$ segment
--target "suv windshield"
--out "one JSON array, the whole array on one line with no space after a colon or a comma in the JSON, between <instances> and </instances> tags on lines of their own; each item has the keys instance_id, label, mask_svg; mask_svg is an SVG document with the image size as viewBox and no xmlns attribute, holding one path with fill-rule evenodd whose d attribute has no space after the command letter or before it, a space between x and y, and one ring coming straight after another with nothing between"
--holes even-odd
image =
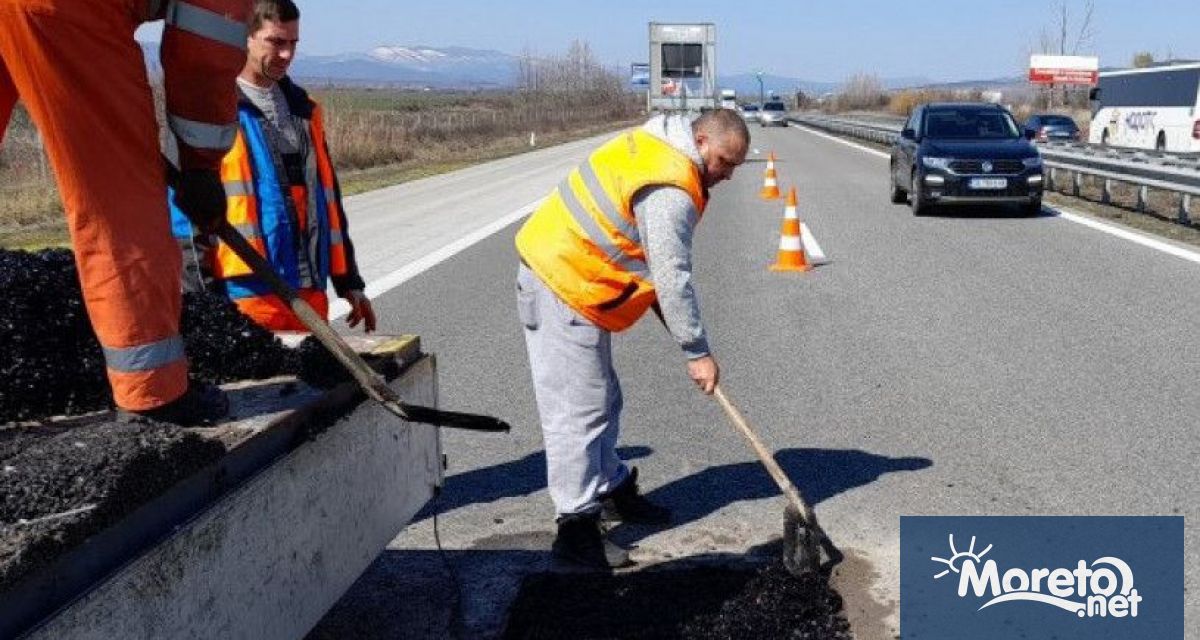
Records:
<instances>
[{"instance_id":1,"label":"suv windshield","mask_svg":"<svg viewBox=\"0 0 1200 640\"><path fill-rule=\"evenodd\" d=\"M785 111L785 105L781 102L769 102L764 104L763 110L768 111Z\"/></svg>"},{"instance_id":2,"label":"suv windshield","mask_svg":"<svg viewBox=\"0 0 1200 640\"><path fill-rule=\"evenodd\" d=\"M992 109L987 110L967 108L939 108L930 110L926 113L924 127L924 136L933 139L1012 139L1020 137L1018 130L1011 117L1006 112Z\"/></svg>"}]
</instances>

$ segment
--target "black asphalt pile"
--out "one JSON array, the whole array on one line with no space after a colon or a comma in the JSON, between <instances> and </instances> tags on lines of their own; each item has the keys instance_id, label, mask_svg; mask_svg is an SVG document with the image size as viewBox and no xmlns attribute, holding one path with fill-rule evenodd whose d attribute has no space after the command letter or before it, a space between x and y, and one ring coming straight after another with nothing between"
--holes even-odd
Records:
<instances>
[{"instance_id":1,"label":"black asphalt pile","mask_svg":"<svg viewBox=\"0 0 1200 640\"><path fill-rule=\"evenodd\" d=\"M4 458L0 459L0 595L19 578L47 564L94 533L109 526L180 481L221 457L226 450L220 443L174 427L148 421L130 424L103 422L80 426L53 434L34 428L9 427L0 432Z\"/></svg>"},{"instance_id":2,"label":"black asphalt pile","mask_svg":"<svg viewBox=\"0 0 1200 640\"><path fill-rule=\"evenodd\" d=\"M81 413L111 406L111 395L104 372L103 356L84 309L73 256L69 250L50 250L34 253L0 250L0 294L4 295L0 308L0 423L37 419L48 415Z\"/></svg>"},{"instance_id":3,"label":"black asphalt pile","mask_svg":"<svg viewBox=\"0 0 1200 640\"><path fill-rule=\"evenodd\" d=\"M341 364L316 338L309 336L303 340L297 349L300 357L300 368L298 374L301 380L315 388L326 389L333 387L343 382L352 381L353 377Z\"/></svg>"},{"instance_id":4,"label":"black asphalt pile","mask_svg":"<svg viewBox=\"0 0 1200 640\"><path fill-rule=\"evenodd\" d=\"M6 301L0 307L0 423L37 420L56 415L70 415L111 408L112 401L104 370L103 356L84 309L72 253L64 249L35 252L0 250L0 292ZM300 367L298 355L237 311L234 305L221 296L205 293L186 294L181 325L193 377L214 383L295 373Z\"/></svg>"},{"instance_id":5,"label":"black asphalt pile","mask_svg":"<svg viewBox=\"0 0 1200 640\"><path fill-rule=\"evenodd\" d=\"M185 293L181 328L189 360L191 375L214 384L240 380L269 378L278 375L296 373L301 366L297 352L285 346L269 331L256 324L240 312L227 298L210 293Z\"/></svg>"},{"instance_id":6,"label":"black asphalt pile","mask_svg":"<svg viewBox=\"0 0 1200 640\"><path fill-rule=\"evenodd\" d=\"M504 638L511 640L525 640L562 638L574 640L633 639L746 640L750 639L851 640L840 597L818 576L797 579L778 564L755 571L708 568L642 571L625 574L540 574L527 579L512 610Z\"/></svg>"},{"instance_id":7,"label":"black asphalt pile","mask_svg":"<svg viewBox=\"0 0 1200 640\"><path fill-rule=\"evenodd\" d=\"M338 360L312 335L303 340L297 349L300 361L298 377L314 388L327 389L345 382L354 382L354 378ZM369 354L360 354L365 362L386 378L392 378L400 373L400 365L394 358L373 356Z\"/></svg>"}]
</instances>

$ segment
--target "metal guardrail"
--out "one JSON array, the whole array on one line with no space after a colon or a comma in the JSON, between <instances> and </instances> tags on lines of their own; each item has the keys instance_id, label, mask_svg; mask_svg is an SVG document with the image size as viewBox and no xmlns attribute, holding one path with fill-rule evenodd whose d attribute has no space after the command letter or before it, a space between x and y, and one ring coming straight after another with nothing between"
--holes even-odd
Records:
<instances>
[{"instance_id":1,"label":"metal guardrail","mask_svg":"<svg viewBox=\"0 0 1200 640\"><path fill-rule=\"evenodd\" d=\"M1190 223L1190 206L1192 196L1200 196L1200 160L1190 157L1115 150L1104 146L1069 144L1043 144L1038 146L1047 170L1047 189L1053 189L1060 170L1070 174L1072 196L1080 196L1082 176L1087 175L1103 180L1101 202L1107 204L1111 201L1113 183L1126 183L1137 187L1137 210L1145 210L1149 188L1181 194L1178 216L1179 222ZM824 116L803 114L788 118L791 122L882 144L893 144L899 136L901 124L869 122Z\"/></svg>"}]
</instances>

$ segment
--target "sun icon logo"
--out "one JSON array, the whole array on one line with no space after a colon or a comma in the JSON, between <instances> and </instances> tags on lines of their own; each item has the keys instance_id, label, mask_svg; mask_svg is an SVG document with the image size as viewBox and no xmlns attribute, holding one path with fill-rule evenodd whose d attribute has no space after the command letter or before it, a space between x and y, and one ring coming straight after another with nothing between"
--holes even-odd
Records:
<instances>
[{"instance_id":1,"label":"sun icon logo","mask_svg":"<svg viewBox=\"0 0 1200 640\"><path fill-rule=\"evenodd\" d=\"M955 546L953 534L949 534L949 544L951 553L951 557L948 559L936 557L931 557L931 561L942 563L948 566L948 569L942 571L933 577L939 579L952 571L956 574L960 572L960 568L965 561L969 559L976 564L980 563L983 556L991 550L993 545L989 545L978 554L974 552L976 538L972 536L968 550L964 552L958 551Z\"/></svg>"}]
</instances>

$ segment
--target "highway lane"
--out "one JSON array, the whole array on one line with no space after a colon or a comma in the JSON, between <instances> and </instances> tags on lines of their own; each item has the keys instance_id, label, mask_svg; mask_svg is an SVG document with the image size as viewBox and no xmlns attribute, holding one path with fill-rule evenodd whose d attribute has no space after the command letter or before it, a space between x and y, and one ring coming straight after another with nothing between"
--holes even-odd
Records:
<instances>
[{"instance_id":1,"label":"highway lane","mask_svg":"<svg viewBox=\"0 0 1200 640\"><path fill-rule=\"evenodd\" d=\"M346 206L351 222L351 236L355 244L360 269L368 282L384 277L406 262L423 257L474 229L484 226L539 199L593 148L609 136L604 135L546 148L470 167L462 170L352 196L346 199Z\"/></svg>"},{"instance_id":2,"label":"highway lane","mask_svg":"<svg viewBox=\"0 0 1200 640\"><path fill-rule=\"evenodd\" d=\"M1193 471L1200 444L1190 428L1200 404L1192 390L1198 354L1191 323L1200 310L1195 264L1047 215L1032 220L993 210L920 219L886 200L886 160L802 131L753 129L755 148L777 152L782 183L799 187L801 214L834 262L800 277L767 272L777 245L782 203L758 200L763 164L751 161L715 193L696 243L697 288L727 389L816 506L826 528L851 556L837 580L859 638L892 637L898 620L898 517L913 514L1180 514L1196 519L1200 484ZM545 569L552 528L534 402L513 298L514 224L376 299L383 332L419 332L427 350L438 354L441 401L445 406L497 414L517 426L511 437L445 433L451 475L438 505L441 537L463 587L458 600L433 548L432 520L424 516L400 535L334 615L371 620L372 629L411 628L418 610L436 637L454 612L474 635L495 627L523 572ZM634 557L645 564L700 554L736 556L780 534L782 502L714 402L698 394L684 374L681 356L654 322L644 322L613 341L626 399L623 444L641 470L645 490L677 508L680 524L666 531L618 529L616 537L637 546ZM353 219L356 243L369 244L389 229L382 212L367 236ZM433 189L421 192L430 213L456 215ZM570 165L566 157L552 170L533 172L549 189ZM1196 598L1188 593L1189 636L1200 626ZM1189 558L1186 584L1195 586L1198 564ZM504 210L478 201L479 211Z\"/></svg>"}]
</instances>

